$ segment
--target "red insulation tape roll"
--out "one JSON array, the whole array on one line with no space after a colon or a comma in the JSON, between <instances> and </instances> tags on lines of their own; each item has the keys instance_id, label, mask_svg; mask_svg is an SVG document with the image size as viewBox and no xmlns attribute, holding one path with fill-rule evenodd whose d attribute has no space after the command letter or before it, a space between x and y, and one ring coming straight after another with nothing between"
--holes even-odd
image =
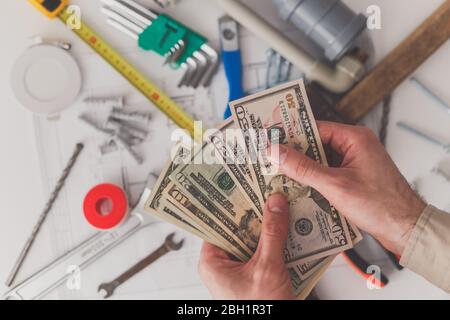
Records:
<instances>
[{"instance_id":1,"label":"red insulation tape roll","mask_svg":"<svg viewBox=\"0 0 450 320\"><path fill-rule=\"evenodd\" d=\"M104 230L108 230L117 227L124 220L127 215L128 209L128 204L125 192L118 186L111 184L102 184L95 187L89 191L84 200L83 207L85 217L90 225L97 229Z\"/></svg>"}]
</instances>

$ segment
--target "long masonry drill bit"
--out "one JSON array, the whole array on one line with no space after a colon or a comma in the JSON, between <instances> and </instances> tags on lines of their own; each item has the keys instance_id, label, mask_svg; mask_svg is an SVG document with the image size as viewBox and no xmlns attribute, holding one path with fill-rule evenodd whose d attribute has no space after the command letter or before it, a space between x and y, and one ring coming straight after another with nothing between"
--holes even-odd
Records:
<instances>
[{"instance_id":1,"label":"long masonry drill bit","mask_svg":"<svg viewBox=\"0 0 450 320\"><path fill-rule=\"evenodd\" d=\"M69 161L66 167L63 171L62 174L48 200L43 211L39 217L37 222L34 227L30 236L27 241L18 258L6 282L6 284L8 287L12 285L30 250L42 226L51 210L59 195L60 191L61 191L79 156L85 145L78 143L75 148L74 152Z\"/></svg>"}]
</instances>

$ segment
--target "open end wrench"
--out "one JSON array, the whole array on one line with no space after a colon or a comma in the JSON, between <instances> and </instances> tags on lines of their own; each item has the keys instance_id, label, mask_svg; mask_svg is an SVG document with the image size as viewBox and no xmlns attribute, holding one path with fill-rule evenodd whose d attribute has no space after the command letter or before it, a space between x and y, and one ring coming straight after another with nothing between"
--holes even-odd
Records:
<instances>
[{"instance_id":1,"label":"open end wrench","mask_svg":"<svg viewBox=\"0 0 450 320\"><path fill-rule=\"evenodd\" d=\"M172 251L176 251L182 248L184 240L175 243L173 239L176 233L172 233L166 237L165 242L158 249L136 264L122 274L111 282L101 284L98 288L98 292L103 291L106 293L104 297L106 299L112 296L117 288L134 276L143 270L163 256Z\"/></svg>"},{"instance_id":2,"label":"open end wrench","mask_svg":"<svg viewBox=\"0 0 450 320\"><path fill-rule=\"evenodd\" d=\"M122 225L113 231L97 233L67 253L58 258L47 266L32 275L2 295L0 295L0 300L34 300L41 299L70 279L71 275L68 271L71 267L76 266L81 270L92 264L124 241L145 228L150 226L158 221L148 214L141 213L156 181L157 177L150 175L147 186L135 211L131 215L129 219Z\"/></svg>"}]
</instances>

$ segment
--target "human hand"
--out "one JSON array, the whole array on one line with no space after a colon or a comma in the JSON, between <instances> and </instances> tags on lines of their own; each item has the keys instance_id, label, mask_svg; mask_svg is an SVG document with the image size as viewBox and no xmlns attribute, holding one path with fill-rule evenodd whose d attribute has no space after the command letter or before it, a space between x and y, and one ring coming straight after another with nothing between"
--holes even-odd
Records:
<instances>
[{"instance_id":1,"label":"human hand","mask_svg":"<svg viewBox=\"0 0 450 320\"><path fill-rule=\"evenodd\" d=\"M397 255L401 255L412 231L419 217L426 206L425 202L413 191L372 131L366 127L341 125L325 122L317 122L323 144L328 144L344 158L340 168L328 168L293 150L284 146L272 146L270 150L270 160L278 164L282 173L303 184L311 186L322 194L340 212L361 229L371 234L386 248Z\"/></svg>"},{"instance_id":2,"label":"human hand","mask_svg":"<svg viewBox=\"0 0 450 320\"><path fill-rule=\"evenodd\" d=\"M199 274L213 296L218 299L261 300L282 300L293 299L293 291L288 273L284 263L283 252L287 238L289 214L288 201L281 194L274 194L268 198L265 208L261 234L257 250L251 259L246 263L239 262L231 259L226 252L210 244L205 242L202 249L199 266Z\"/></svg>"}]
</instances>

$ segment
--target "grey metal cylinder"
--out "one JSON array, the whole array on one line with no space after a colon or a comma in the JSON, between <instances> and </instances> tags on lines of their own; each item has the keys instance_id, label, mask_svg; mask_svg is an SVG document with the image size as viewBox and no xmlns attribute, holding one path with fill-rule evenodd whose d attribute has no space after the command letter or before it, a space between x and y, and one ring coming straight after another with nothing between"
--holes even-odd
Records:
<instances>
[{"instance_id":1,"label":"grey metal cylinder","mask_svg":"<svg viewBox=\"0 0 450 320\"><path fill-rule=\"evenodd\" d=\"M352 48L354 42L362 31L366 28L366 22L367 18L362 14L356 14L347 6L339 0L272 0L278 9L280 15L283 19L292 23L309 37L314 42L322 48L323 48L326 58L333 62L342 57L348 50Z\"/></svg>"}]
</instances>

